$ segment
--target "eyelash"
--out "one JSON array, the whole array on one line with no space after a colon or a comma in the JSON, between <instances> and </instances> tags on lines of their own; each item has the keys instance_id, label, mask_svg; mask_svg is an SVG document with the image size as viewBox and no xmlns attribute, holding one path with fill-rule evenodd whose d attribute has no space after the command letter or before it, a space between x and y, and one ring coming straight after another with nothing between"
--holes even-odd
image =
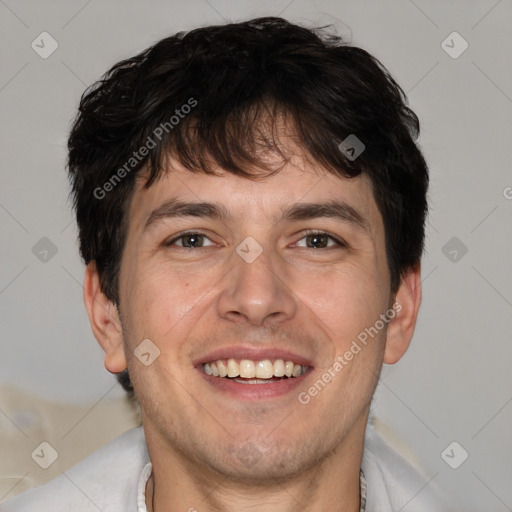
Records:
<instances>
[{"instance_id":1,"label":"eyelash","mask_svg":"<svg viewBox=\"0 0 512 512\"><path fill-rule=\"evenodd\" d=\"M325 236L329 238L335 242L339 248L343 248L347 247L347 244L341 240L326 232L322 231L306 230L303 234L302 238L298 241L300 241L309 236L320 235ZM164 243L165 246L172 246L173 243L187 236L194 235L201 235L209 239L207 235L199 231L187 231L172 239ZM182 247L178 246L179 249L192 250L204 249L205 247L194 248ZM321 249L328 249L334 247L330 247L320 248ZM320 250L317 248L310 248L316 250Z\"/></svg>"}]
</instances>

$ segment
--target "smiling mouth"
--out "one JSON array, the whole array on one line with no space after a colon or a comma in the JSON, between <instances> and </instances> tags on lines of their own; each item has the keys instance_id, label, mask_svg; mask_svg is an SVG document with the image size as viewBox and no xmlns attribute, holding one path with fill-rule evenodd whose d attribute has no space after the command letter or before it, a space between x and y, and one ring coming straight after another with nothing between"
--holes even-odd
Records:
<instances>
[{"instance_id":1,"label":"smiling mouth","mask_svg":"<svg viewBox=\"0 0 512 512\"><path fill-rule=\"evenodd\" d=\"M300 376L306 373L310 367L297 364L290 360L278 359L273 360L267 359L256 361L245 359L238 360L230 358L230 359L221 359L202 364L202 369L204 373L210 376L232 380L239 383L248 384L268 384L280 381L284 379L292 379Z\"/></svg>"}]
</instances>

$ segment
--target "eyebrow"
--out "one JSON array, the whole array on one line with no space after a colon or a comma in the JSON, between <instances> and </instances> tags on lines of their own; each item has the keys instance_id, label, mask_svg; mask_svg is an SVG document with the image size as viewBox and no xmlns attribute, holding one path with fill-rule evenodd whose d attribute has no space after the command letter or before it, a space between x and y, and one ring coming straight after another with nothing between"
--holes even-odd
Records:
<instances>
[{"instance_id":1,"label":"eyebrow","mask_svg":"<svg viewBox=\"0 0 512 512\"><path fill-rule=\"evenodd\" d=\"M297 203L290 206L286 206L281 209L281 216L273 220L277 223L284 221L301 221L322 218L333 218L350 223L363 230L370 231L369 222L354 208L346 202L339 200L330 200L322 203ZM154 209L149 215L144 226L144 232L152 225L158 224L165 219L189 217L207 218L215 220L227 220L231 216L224 206L218 203L200 202L184 202L172 199Z\"/></svg>"}]
</instances>

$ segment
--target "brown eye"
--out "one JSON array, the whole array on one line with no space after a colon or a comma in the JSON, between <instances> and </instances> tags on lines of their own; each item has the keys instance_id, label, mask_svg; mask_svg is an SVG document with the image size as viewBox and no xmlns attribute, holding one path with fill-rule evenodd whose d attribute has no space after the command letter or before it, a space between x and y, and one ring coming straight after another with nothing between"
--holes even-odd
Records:
<instances>
[{"instance_id":1,"label":"brown eye","mask_svg":"<svg viewBox=\"0 0 512 512\"><path fill-rule=\"evenodd\" d=\"M181 235L166 243L165 245L169 246L176 245L183 248L187 249L200 248L204 247L205 240L210 240L207 236L201 233L195 232L189 232L181 234ZM182 242L179 244L174 244L178 241Z\"/></svg>"},{"instance_id":2,"label":"brown eye","mask_svg":"<svg viewBox=\"0 0 512 512\"><path fill-rule=\"evenodd\" d=\"M319 249L334 247L345 247L346 245L334 237L324 232L309 232L299 241L306 240L306 248ZM329 240L333 241L329 246Z\"/></svg>"}]
</instances>

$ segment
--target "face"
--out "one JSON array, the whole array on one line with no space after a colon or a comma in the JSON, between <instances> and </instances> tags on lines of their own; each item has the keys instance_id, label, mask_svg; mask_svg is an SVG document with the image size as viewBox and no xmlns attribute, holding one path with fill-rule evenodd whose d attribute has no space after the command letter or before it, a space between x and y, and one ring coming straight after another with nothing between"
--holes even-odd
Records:
<instances>
[{"instance_id":1,"label":"face","mask_svg":"<svg viewBox=\"0 0 512 512\"><path fill-rule=\"evenodd\" d=\"M191 173L172 161L169 172L145 191L139 182L129 210L129 227L120 273L120 310L126 362L140 403L148 442L177 458L215 470L221 474L256 480L290 476L313 466L340 446L354 429L363 430L383 359L386 331L382 316L392 305L385 249L384 225L366 177L339 178L304 160L294 159L273 176L253 181L218 170L218 176ZM361 334L377 326L382 327L363 344ZM212 206L190 207L197 203L208 203ZM145 364L134 354L142 352Z\"/></svg>"}]
</instances>

